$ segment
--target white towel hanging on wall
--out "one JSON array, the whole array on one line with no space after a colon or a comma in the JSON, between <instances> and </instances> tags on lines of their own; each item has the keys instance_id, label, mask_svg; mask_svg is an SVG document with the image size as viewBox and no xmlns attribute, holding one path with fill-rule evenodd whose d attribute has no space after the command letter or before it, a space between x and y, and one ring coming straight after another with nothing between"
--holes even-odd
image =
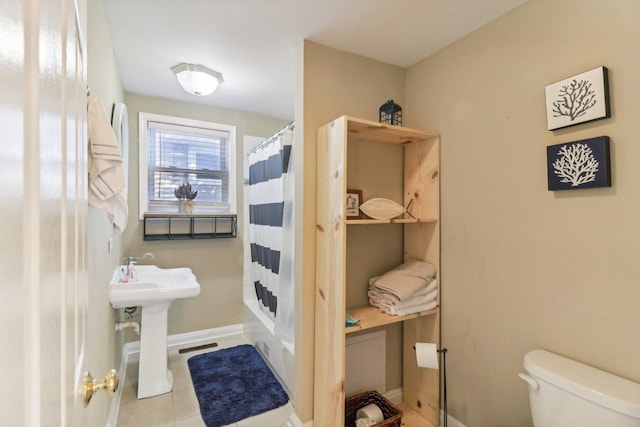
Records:
<instances>
[{"instance_id":1,"label":"white towel hanging on wall","mask_svg":"<svg viewBox=\"0 0 640 427\"><path fill-rule=\"evenodd\" d=\"M89 152L89 206L104 210L118 232L122 232L126 226L128 210L126 199L123 194L126 187L122 157L118 142L108 119L103 103L99 98L89 97L88 106Z\"/></svg>"},{"instance_id":2,"label":"white towel hanging on wall","mask_svg":"<svg viewBox=\"0 0 640 427\"><path fill-rule=\"evenodd\" d=\"M128 125L128 111L125 103L115 102L114 105L112 117L112 127L120 148L122 159L122 163L124 170L124 175L125 187L123 191L123 195L126 201L127 200L128 192L128 175L129 141L128 134L129 130Z\"/></svg>"}]
</instances>

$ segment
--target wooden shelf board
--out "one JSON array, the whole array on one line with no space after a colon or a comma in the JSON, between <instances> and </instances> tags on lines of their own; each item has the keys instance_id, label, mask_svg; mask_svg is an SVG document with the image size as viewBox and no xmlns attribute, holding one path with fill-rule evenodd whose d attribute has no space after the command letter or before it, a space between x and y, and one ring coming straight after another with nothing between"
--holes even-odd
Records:
<instances>
[{"instance_id":1,"label":"wooden shelf board","mask_svg":"<svg viewBox=\"0 0 640 427\"><path fill-rule=\"evenodd\" d=\"M349 219L344 222L349 225L359 225L382 224L400 224L423 223L434 223L438 221L436 218L426 218L422 219L406 218L396 218L392 219Z\"/></svg>"},{"instance_id":2,"label":"wooden shelf board","mask_svg":"<svg viewBox=\"0 0 640 427\"><path fill-rule=\"evenodd\" d=\"M401 322L406 320L435 314L438 312L438 308L405 316L393 316L385 313L373 306L365 306L363 307L350 308L346 310L353 318L361 320L358 324L349 327L345 327L345 333L347 334L369 329L380 326Z\"/></svg>"},{"instance_id":3,"label":"wooden shelf board","mask_svg":"<svg viewBox=\"0 0 640 427\"><path fill-rule=\"evenodd\" d=\"M429 134L413 129L397 126L361 119L356 119L351 117L347 117L347 131L350 137L369 141L396 144L404 144L409 142L426 140L433 137L437 137L437 134Z\"/></svg>"}]
</instances>

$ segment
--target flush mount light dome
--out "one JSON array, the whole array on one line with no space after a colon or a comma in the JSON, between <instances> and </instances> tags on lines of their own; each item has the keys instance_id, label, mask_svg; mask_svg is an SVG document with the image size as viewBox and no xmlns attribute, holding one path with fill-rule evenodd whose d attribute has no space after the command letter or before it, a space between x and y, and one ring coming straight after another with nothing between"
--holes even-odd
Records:
<instances>
[{"instance_id":1,"label":"flush mount light dome","mask_svg":"<svg viewBox=\"0 0 640 427\"><path fill-rule=\"evenodd\" d=\"M171 68L171 69L176 76L180 84L186 92L198 96L205 96L213 93L219 84L223 82L222 75L218 72L198 64L189 64L183 63Z\"/></svg>"}]
</instances>

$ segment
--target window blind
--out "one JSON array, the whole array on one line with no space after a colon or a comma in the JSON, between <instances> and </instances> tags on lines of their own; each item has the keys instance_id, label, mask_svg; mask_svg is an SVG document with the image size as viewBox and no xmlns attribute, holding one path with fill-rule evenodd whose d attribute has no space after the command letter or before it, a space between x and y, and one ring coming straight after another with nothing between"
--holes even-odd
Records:
<instances>
[{"instance_id":1,"label":"window blind","mask_svg":"<svg viewBox=\"0 0 640 427\"><path fill-rule=\"evenodd\" d=\"M229 132L217 130L149 121L147 130L148 140L148 198L150 206L176 201L173 189L188 181L198 193L197 198L198 205L206 204L216 208L229 209Z\"/></svg>"}]
</instances>

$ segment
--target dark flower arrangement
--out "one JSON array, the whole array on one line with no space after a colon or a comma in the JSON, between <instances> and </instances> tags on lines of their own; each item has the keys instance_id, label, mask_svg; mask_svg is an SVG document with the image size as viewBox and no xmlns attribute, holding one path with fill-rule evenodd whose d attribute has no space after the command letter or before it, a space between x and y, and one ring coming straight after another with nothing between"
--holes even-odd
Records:
<instances>
[{"instance_id":1,"label":"dark flower arrangement","mask_svg":"<svg viewBox=\"0 0 640 427\"><path fill-rule=\"evenodd\" d=\"M198 191L193 191L191 184L187 182L187 183L181 185L177 187L174 191L175 197L180 200L187 200L191 201L197 197Z\"/></svg>"}]
</instances>

